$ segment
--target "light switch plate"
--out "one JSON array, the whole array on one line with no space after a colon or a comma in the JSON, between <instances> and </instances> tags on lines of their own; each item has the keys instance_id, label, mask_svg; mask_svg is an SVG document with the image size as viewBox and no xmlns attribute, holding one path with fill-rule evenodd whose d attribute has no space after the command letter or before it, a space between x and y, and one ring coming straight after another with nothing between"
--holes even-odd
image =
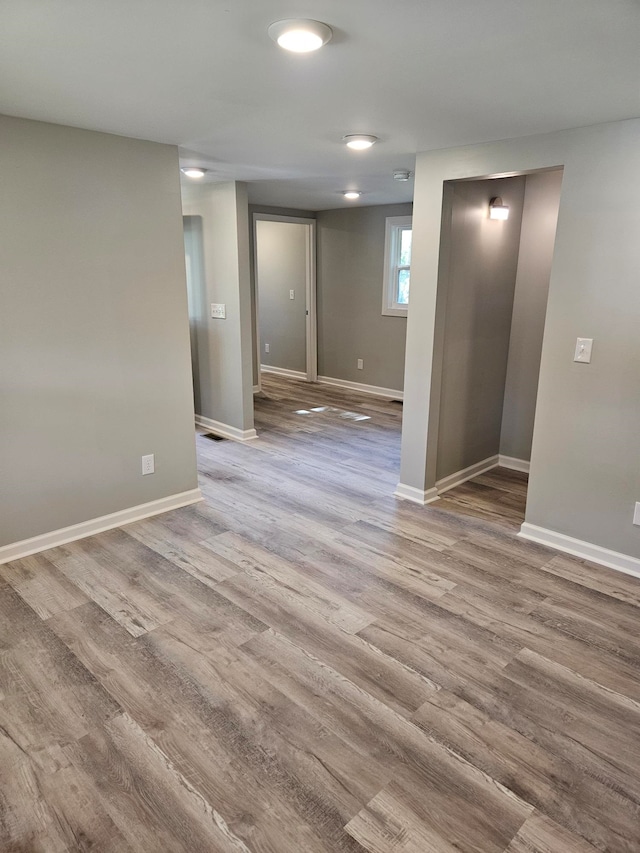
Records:
<instances>
[{"instance_id":1,"label":"light switch plate","mask_svg":"<svg viewBox=\"0 0 640 853\"><path fill-rule=\"evenodd\" d=\"M635 505L635 509L633 519L633 524L639 526L640 526L640 502L636 502Z\"/></svg>"},{"instance_id":2,"label":"light switch plate","mask_svg":"<svg viewBox=\"0 0 640 853\"><path fill-rule=\"evenodd\" d=\"M593 343L593 339L583 338L577 338L576 346L574 356L574 361L582 363L590 363Z\"/></svg>"},{"instance_id":3,"label":"light switch plate","mask_svg":"<svg viewBox=\"0 0 640 853\"><path fill-rule=\"evenodd\" d=\"M226 319L226 304L221 304L211 303L211 317L218 319Z\"/></svg>"},{"instance_id":4,"label":"light switch plate","mask_svg":"<svg viewBox=\"0 0 640 853\"><path fill-rule=\"evenodd\" d=\"M290 300L296 299L295 298L295 290L291 289L290 291L289 289L289 296Z\"/></svg>"}]
</instances>

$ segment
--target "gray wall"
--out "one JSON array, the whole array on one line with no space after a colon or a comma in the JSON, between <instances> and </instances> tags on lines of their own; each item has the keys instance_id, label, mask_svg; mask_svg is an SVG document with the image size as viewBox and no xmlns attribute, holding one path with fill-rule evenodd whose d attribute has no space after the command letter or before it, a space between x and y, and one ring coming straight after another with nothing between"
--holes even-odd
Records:
<instances>
[{"instance_id":1,"label":"gray wall","mask_svg":"<svg viewBox=\"0 0 640 853\"><path fill-rule=\"evenodd\" d=\"M261 364L273 366L306 373L306 285L308 265L308 227L300 223L258 220L256 224L256 275L258 302L260 353ZM290 300L290 290L294 290L295 298ZM266 353L265 346L268 342L270 351Z\"/></svg>"},{"instance_id":2,"label":"gray wall","mask_svg":"<svg viewBox=\"0 0 640 853\"><path fill-rule=\"evenodd\" d=\"M3 180L0 201L1 310L0 318L0 545L5 545L197 487L177 149L172 146L0 116L0 172ZM142 477L140 456L155 453L156 474Z\"/></svg>"},{"instance_id":3,"label":"gray wall","mask_svg":"<svg viewBox=\"0 0 640 853\"><path fill-rule=\"evenodd\" d=\"M198 292L191 295L189 310L197 357L194 361L194 380L198 405L197 414L243 431L253 430L251 307L248 213L246 185L234 182L183 186L183 211L186 217L200 217L202 232L203 259ZM210 303L226 304L226 319L210 318Z\"/></svg>"},{"instance_id":4,"label":"gray wall","mask_svg":"<svg viewBox=\"0 0 640 853\"><path fill-rule=\"evenodd\" d=\"M399 390L403 388L406 318L382 316L385 219L391 216L411 215L412 204L382 206L361 207L319 212L317 216L318 302L318 323L319 375L342 379ZM357 358L364 359L364 370L357 370Z\"/></svg>"},{"instance_id":5,"label":"gray wall","mask_svg":"<svg viewBox=\"0 0 640 853\"><path fill-rule=\"evenodd\" d=\"M440 479L499 453L501 425L517 264L525 180L520 177L486 181L455 182L448 187L450 217L443 221L441 257L448 256L448 263L442 267L438 287L445 290L443 353L436 478ZM493 221L488 218L488 205L492 196L500 196L510 209L508 221Z\"/></svg>"},{"instance_id":6,"label":"gray wall","mask_svg":"<svg viewBox=\"0 0 640 853\"><path fill-rule=\"evenodd\" d=\"M640 559L640 527L632 525L633 504L640 499L640 467L637 463L640 414L640 288L637 283L640 266L640 211L637 188L640 184L640 120L632 120L417 155L414 197L412 297L408 320L401 482L419 491L431 488L435 482L436 459L433 437L437 432L439 397L432 395L432 379L440 368L435 324L441 223L444 181L565 166L545 327L534 431L526 522ZM594 338L593 359L590 365L572 362L577 336Z\"/></svg>"},{"instance_id":7,"label":"gray wall","mask_svg":"<svg viewBox=\"0 0 640 853\"><path fill-rule=\"evenodd\" d=\"M531 174L526 177L525 194L517 272L501 433L500 454L524 460L530 460L544 327L562 180L562 170Z\"/></svg>"}]
</instances>

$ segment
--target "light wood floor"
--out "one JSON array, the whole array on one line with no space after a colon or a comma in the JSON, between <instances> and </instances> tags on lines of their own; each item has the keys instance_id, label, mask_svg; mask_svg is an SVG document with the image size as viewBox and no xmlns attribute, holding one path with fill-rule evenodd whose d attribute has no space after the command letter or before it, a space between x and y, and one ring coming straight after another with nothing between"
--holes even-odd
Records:
<instances>
[{"instance_id":1,"label":"light wood floor","mask_svg":"<svg viewBox=\"0 0 640 853\"><path fill-rule=\"evenodd\" d=\"M584 853L640 850L640 582L514 538L524 507L525 477L499 469L450 492L440 503L424 508L393 499L399 460L400 405L325 387L268 379L256 406L260 440L249 445L197 438L205 502L0 567L0 851L38 851L286 853Z\"/></svg>"}]
</instances>

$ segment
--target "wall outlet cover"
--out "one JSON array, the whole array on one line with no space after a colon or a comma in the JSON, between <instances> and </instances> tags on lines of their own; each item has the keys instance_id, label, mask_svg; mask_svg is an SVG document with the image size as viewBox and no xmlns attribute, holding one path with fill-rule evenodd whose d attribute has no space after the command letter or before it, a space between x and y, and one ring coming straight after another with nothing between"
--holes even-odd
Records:
<instances>
[{"instance_id":1,"label":"wall outlet cover","mask_svg":"<svg viewBox=\"0 0 640 853\"><path fill-rule=\"evenodd\" d=\"M633 524L636 525L640 526L640 502L636 502L635 507L633 519Z\"/></svg>"},{"instance_id":2,"label":"wall outlet cover","mask_svg":"<svg viewBox=\"0 0 640 853\"><path fill-rule=\"evenodd\" d=\"M142 475L153 474L155 469L154 454L149 454L147 455L143 455L141 458Z\"/></svg>"},{"instance_id":3,"label":"wall outlet cover","mask_svg":"<svg viewBox=\"0 0 640 853\"><path fill-rule=\"evenodd\" d=\"M211 303L211 318L220 319L226 319L226 304Z\"/></svg>"}]
</instances>

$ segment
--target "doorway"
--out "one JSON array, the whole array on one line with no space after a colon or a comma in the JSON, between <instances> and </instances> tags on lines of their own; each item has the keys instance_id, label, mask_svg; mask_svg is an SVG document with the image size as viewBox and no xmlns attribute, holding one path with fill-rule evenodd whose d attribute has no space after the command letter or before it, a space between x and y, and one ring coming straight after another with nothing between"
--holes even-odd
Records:
<instances>
[{"instance_id":1,"label":"doorway","mask_svg":"<svg viewBox=\"0 0 640 853\"><path fill-rule=\"evenodd\" d=\"M441 363L438 428L428 440L437 442L436 487L439 496L448 493L447 502L457 501L458 506L473 514L492 513L491 501L514 508L518 502L513 490L522 496L530 463L545 317L563 170L550 170L507 178L453 181L445 184L438 285L438 308L436 321L441 337ZM492 220L489 215L490 200L499 196L508 211L508 219ZM493 468L508 469L515 474L486 477Z\"/></svg>"},{"instance_id":2,"label":"doorway","mask_svg":"<svg viewBox=\"0 0 640 853\"><path fill-rule=\"evenodd\" d=\"M255 213L254 221L255 307L257 390L261 390L261 373L266 372L315 382L317 378L316 277L315 234L315 220Z\"/></svg>"}]
</instances>

